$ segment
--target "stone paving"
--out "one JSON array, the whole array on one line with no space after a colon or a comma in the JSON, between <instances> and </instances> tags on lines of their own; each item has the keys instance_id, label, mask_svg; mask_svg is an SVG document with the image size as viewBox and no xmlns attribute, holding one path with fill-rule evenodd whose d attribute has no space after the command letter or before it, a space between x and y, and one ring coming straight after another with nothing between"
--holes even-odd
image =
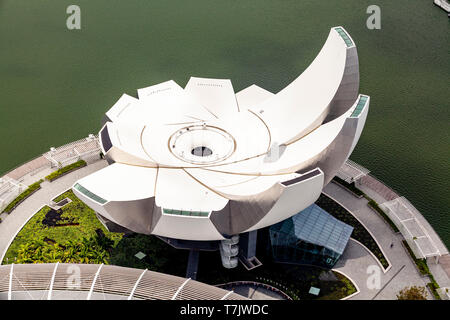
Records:
<instances>
[{"instance_id":1,"label":"stone paving","mask_svg":"<svg viewBox=\"0 0 450 320\"><path fill-rule=\"evenodd\" d=\"M2 216L3 221L0 224L0 256L2 260L10 244L16 235L29 219L43 206L50 203L51 200L61 193L69 189L79 179L107 166L107 162L105 160L101 160L66 175L52 182L44 181L41 185L41 189L29 197L7 216Z\"/></svg>"},{"instance_id":2,"label":"stone paving","mask_svg":"<svg viewBox=\"0 0 450 320\"><path fill-rule=\"evenodd\" d=\"M439 263L442 267L442 268L447 275L449 279L450 277L450 254L447 254L439 258ZM449 281L450 283L450 280Z\"/></svg>"},{"instance_id":3,"label":"stone paving","mask_svg":"<svg viewBox=\"0 0 450 320\"><path fill-rule=\"evenodd\" d=\"M269 290L262 287L256 287L252 285L239 285L235 287L234 286L233 291L236 293L253 300L284 300L284 297L277 293Z\"/></svg>"},{"instance_id":4,"label":"stone paving","mask_svg":"<svg viewBox=\"0 0 450 320\"><path fill-rule=\"evenodd\" d=\"M395 233L379 214L374 211L367 205L368 201L364 198L359 199L343 188L333 183L329 183L324 189L324 193L340 203L364 224L366 228L372 233L378 243L381 247L392 266L386 273L381 271L381 284L380 289L370 289L367 284L367 280L370 275L366 272L369 265L379 265L366 249L354 241L350 241L346 250L335 268L350 277L359 287L360 293L350 298L355 300L362 299L371 299L375 298L377 300L396 299L396 294L402 289L408 286L425 286L429 281L428 277L423 277L418 271L412 259L401 243L403 238L401 234ZM430 291L427 298L432 299Z\"/></svg>"},{"instance_id":5,"label":"stone paving","mask_svg":"<svg viewBox=\"0 0 450 320\"><path fill-rule=\"evenodd\" d=\"M366 175L360 179L358 187L360 187L360 185L364 186L369 189L374 191L388 201L392 200L400 196L394 191L378 180L374 177L370 175Z\"/></svg>"},{"instance_id":6,"label":"stone paving","mask_svg":"<svg viewBox=\"0 0 450 320\"><path fill-rule=\"evenodd\" d=\"M368 206L365 198L359 199L343 188L331 182L324 188L324 193L337 201L358 218L373 235L381 247L392 266L388 271L384 272L377 261L364 246L351 239L343 255L334 268L343 273L354 281L361 292L350 298L355 300L368 299L396 299L396 294L405 287L414 285L425 286L429 279L420 275L413 261L401 243L403 239L400 233L395 234L386 222L374 211ZM5 217L0 225L0 256L2 260L7 249L16 235L27 221L44 205L48 204L54 197L70 188L79 179L106 166L108 162L101 160L66 175L51 183L46 181L41 184L41 189L28 198L13 211L10 215ZM430 264L430 268L439 284L443 286L449 286L450 282L444 270L437 265ZM373 271L369 275L368 268L372 266L380 271L380 284L378 288L371 289L368 285L368 280ZM258 290L251 293L254 298L268 299L265 293ZM428 297L432 299L430 292Z\"/></svg>"},{"instance_id":7,"label":"stone paving","mask_svg":"<svg viewBox=\"0 0 450 320\"><path fill-rule=\"evenodd\" d=\"M13 179L18 180L26 175L31 173L39 169L50 165L51 164L44 156L40 156L40 157L34 159L26 163L7 173L7 176Z\"/></svg>"},{"instance_id":8,"label":"stone paving","mask_svg":"<svg viewBox=\"0 0 450 320\"><path fill-rule=\"evenodd\" d=\"M439 264L432 263L428 262L428 264L430 271L433 275L433 276L440 286L441 287L450 287L450 255L448 254L439 258Z\"/></svg>"}]
</instances>

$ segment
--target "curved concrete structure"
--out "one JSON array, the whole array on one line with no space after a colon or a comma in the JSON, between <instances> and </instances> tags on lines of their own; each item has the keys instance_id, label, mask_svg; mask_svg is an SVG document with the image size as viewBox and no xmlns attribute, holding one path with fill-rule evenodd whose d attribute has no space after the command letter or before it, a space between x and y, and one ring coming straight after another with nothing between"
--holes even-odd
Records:
<instances>
[{"instance_id":1,"label":"curved concrete structure","mask_svg":"<svg viewBox=\"0 0 450 320\"><path fill-rule=\"evenodd\" d=\"M358 95L359 83L358 57L354 42L342 27L331 28L325 44L311 65L293 82L276 94L253 85L235 94L230 80L220 79L191 78L184 89L172 80L138 90L139 99L123 95L105 115L104 124L99 134L101 147L110 166L77 181L73 188L76 195L97 212L102 221L119 225L135 232L185 240L224 240L234 235L268 226L288 218L312 204L319 196L324 186L330 181L352 152L361 134L367 115L370 100L368 96Z\"/></svg>"},{"instance_id":2,"label":"curved concrete structure","mask_svg":"<svg viewBox=\"0 0 450 320\"><path fill-rule=\"evenodd\" d=\"M53 263L43 264L13 264L0 266L0 300L106 300L231 300L249 300L236 293L193 280L153 271L109 265Z\"/></svg>"}]
</instances>

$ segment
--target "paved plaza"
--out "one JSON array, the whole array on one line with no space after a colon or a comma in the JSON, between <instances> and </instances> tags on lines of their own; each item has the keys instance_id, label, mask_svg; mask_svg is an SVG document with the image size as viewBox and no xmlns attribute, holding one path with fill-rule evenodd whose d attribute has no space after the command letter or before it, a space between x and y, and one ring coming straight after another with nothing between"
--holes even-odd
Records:
<instances>
[{"instance_id":1,"label":"paved plaza","mask_svg":"<svg viewBox=\"0 0 450 320\"><path fill-rule=\"evenodd\" d=\"M372 271L369 275L368 270L369 266L374 265L382 268L377 261L369 252L365 247L355 241L350 241L340 261L336 264L335 268L345 274L355 282L359 289L360 293L350 298L355 300L364 299L373 299L377 300L396 299L396 294L402 289L408 286L425 286L430 281L428 277L421 275L417 269L416 265L403 246L402 242L403 238L401 234L395 233L379 214L374 211L367 205L368 201L364 198L358 198L343 188L334 183L330 183L324 189L324 193L342 205L354 215L372 234L385 254L391 265L390 269L385 273L381 271L380 289L370 289L366 283ZM440 286L445 286L449 279L440 273L440 277L435 277ZM429 263L431 271L434 269L439 269L439 265L435 265ZM430 291L427 298L432 299Z\"/></svg>"},{"instance_id":2,"label":"paved plaza","mask_svg":"<svg viewBox=\"0 0 450 320\"><path fill-rule=\"evenodd\" d=\"M399 233L394 233L388 224L374 211L367 205L368 201L364 198L358 198L342 187L330 182L324 189L324 193L339 203L352 213L371 233L378 243L392 267L385 271L367 248L354 239L350 240L346 249L334 269L341 272L351 279L357 286L360 292L349 298L354 300L371 299L381 300L388 299L396 299L396 294L405 287L414 285L425 286L429 281L428 277L422 276L418 271L412 259L402 245L403 236ZM7 249L16 235L27 221L43 206L50 203L53 198L70 188L79 179L107 166L107 162L102 159L60 178L52 183L45 181L41 184L41 189L28 198L9 215L2 214L3 221L0 225L0 253L2 260ZM443 256L440 264L429 263L430 269L441 287L450 286L450 281L445 269L448 268L449 261L448 256ZM253 299L277 299L273 293L261 288L256 288L248 287L236 288L237 292ZM369 277L374 274L375 270L379 270L380 279L379 288L372 288L373 284ZM430 292L428 299L432 299Z\"/></svg>"}]
</instances>

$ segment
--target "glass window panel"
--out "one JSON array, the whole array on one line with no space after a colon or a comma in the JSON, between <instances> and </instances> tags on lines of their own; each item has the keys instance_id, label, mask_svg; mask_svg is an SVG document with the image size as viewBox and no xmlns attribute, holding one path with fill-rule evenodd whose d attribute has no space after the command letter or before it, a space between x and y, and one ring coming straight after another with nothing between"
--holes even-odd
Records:
<instances>
[{"instance_id":1,"label":"glass window panel","mask_svg":"<svg viewBox=\"0 0 450 320\"><path fill-rule=\"evenodd\" d=\"M79 184L77 182L74 186L74 188L92 200L101 204L104 204L108 201L104 199L88 190Z\"/></svg>"}]
</instances>

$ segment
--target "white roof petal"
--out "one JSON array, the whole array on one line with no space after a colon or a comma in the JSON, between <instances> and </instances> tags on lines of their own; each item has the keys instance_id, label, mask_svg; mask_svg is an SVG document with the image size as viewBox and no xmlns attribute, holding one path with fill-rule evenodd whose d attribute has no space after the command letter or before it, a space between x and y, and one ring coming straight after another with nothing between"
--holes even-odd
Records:
<instances>
[{"instance_id":1,"label":"white roof petal","mask_svg":"<svg viewBox=\"0 0 450 320\"><path fill-rule=\"evenodd\" d=\"M236 97L240 110L251 109L256 112L258 112L261 110L253 110L252 107L256 106L274 95L274 94L254 84L236 93Z\"/></svg>"},{"instance_id":2,"label":"white roof petal","mask_svg":"<svg viewBox=\"0 0 450 320\"><path fill-rule=\"evenodd\" d=\"M126 94L123 94L119 100L106 112L106 116L112 121L117 121L122 113L126 111L131 105L139 101L139 100Z\"/></svg>"},{"instance_id":3,"label":"white roof petal","mask_svg":"<svg viewBox=\"0 0 450 320\"><path fill-rule=\"evenodd\" d=\"M320 125L327 115L328 108L337 91L343 77L346 63L347 49L345 43L337 32L332 28L325 44L318 55L311 64L301 75L285 88L275 95L253 108L253 110L261 110L260 115L267 124L271 130L273 141L280 143L288 143L308 133Z\"/></svg>"},{"instance_id":4,"label":"white roof petal","mask_svg":"<svg viewBox=\"0 0 450 320\"><path fill-rule=\"evenodd\" d=\"M261 193L269 189L274 185L280 182L292 179L302 175L294 173L279 175L269 175L265 176L257 175L243 175L226 173L201 169L185 169L196 179L228 199L240 199L244 197Z\"/></svg>"},{"instance_id":5,"label":"white roof petal","mask_svg":"<svg viewBox=\"0 0 450 320\"><path fill-rule=\"evenodd\" d=\"M331 28L326 42L318 55L307 69L288 86L276 94L254 85L235 93L230 80L191 77L184 89L172 80L138 90L139 100L124 94L106 114L106 123L100 133L100 143L110 166L78 181L84 189L75 189L98 214L133 231L181 239L204 240L220 240L231 235L266 226L291 216L313 203L320 194L324 184L328 183L352 152L361 134L367 115L370 98L359 94L359 72L357 52L353 41L342 27Z\"/></svg>"},{"instance_id":6,"label":"white roof petal","mask_svg":"<svg viewBox=\"0 0 450 320\"><path fill-rule=\"evenodd\" d=\"M195 179L183 169L175 169L159 168L156 189L156 205L163 208L191 211L204 211L208 212L214 210L220 210L227 204L228 200L214 192L214 191Z\"/></svg>"},{"instance_id":7,"label":"white roof petal","mask_svg":"<svg viewBox=\"0 0 450 320\"><path fill-rule=\"evenodd\" d=\"M147 168L128 165L124 164L115 163L79 180L78 183L88 190L108 201L126 201L150 198L150 197L154 197L154 189L157 169L153 168Z\"/></svg>"},{"instance_id":8,"label":"white roof petal","mask_svg":"<svg viewBox=\"0 0 450 320\"><path fill-rule=\"evenodd\" d=\"M201 78L191 77L184 90L189 93L195 100L207 109L217 118L221 118L222 116L231 114L239 111L239 109L231 81L228 79L219 79Z\"/></svg>"},{"instance_id":9,"label":"white roof petal","mask_svg":"<svg viewBox=\"0 0 450 320\"><path fill-rule=\"evenodd\" d=\"M148 124L183 123L197 121L204 121L215 118L207 109L202 106L190 95L185 92L185 90L172 80L138 90L139 99L141 103L139 107L128 113L129 118L122 121L144 121Z\"/></svg>"},{"instance_id":10,"label":"white roof petal","mask_svg":"<svg viewBox=\"0 0 450 320\"><path fill-rule=\"evenodd\" d=\"M287 173L297 171L302 164L312 160L327 148L341 131L347 118L351 113L351 109L348 112L340 117L321 126L301 139L289 144L281 155L277 161L266 161L267 155L262 155L238 162L208 167L211 171L219 171L233 173L245 173L257 175L260 174L266 174Z\"/></svg>"}]
</instances>

